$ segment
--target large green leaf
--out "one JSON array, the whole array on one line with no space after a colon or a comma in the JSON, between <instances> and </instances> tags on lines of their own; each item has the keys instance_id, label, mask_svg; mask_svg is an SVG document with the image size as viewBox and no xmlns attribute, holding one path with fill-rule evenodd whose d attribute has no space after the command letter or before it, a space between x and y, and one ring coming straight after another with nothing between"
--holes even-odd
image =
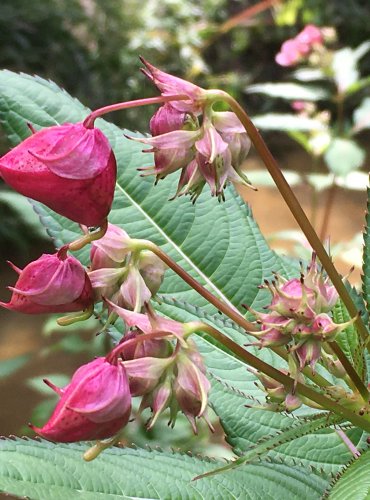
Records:
<instances>
[{"instance_id":1,"label":"large green leaf","mask_svg":"<svg viewBox=\"0 0 370 500\"><path fill-rule=\"evenodd\" d=\"M213 386L213 390L211 394L211 403L220 418L227 437L227 441L233 446L233 450L239 455L247 453L252 449L262 440L271 438L279 432L283 432L289 429L294 425L299 425L299 421L291 416L245 407L246 404L254 406L255 402L246 398L251 395L258 398L256 391L252 392L249 388L249 383L244 384L245 390L236 390L219 379ZM345 444L333 429L323 429L285 443L282 438L282 445L268 452L267 456L275 459L279 459L288 464L300 463L306 466L312 466L323 471L328 474L340 471L350 460L352 456ZM361 449L366 446L364 433L358 429L352 429L348 431L351 441Z\"/></svg>"},{"instance_id":2,"label":"large green leaf","mask_svg":"<svg viewBox=\"0 0 370 500\"><path fill-rule=\"evenodd\" d=\"M364 500L370 498L370 451L368 451L363 454L348 467L343 474L339 476L328 496L329 500Z\"/></svg>"},{"instance_id":3,"label":"large green leaf","mask_svg":"<svg viewBox=\"0 0 370 500\"><path fill-rule=\"evenodd\" d=\"M192 482L194 476L221 465L221 462L177 453L126 448L122 449L115 448L107 450L93 462L87 463L82 460L81 456L86 447L78 444L68 445L55 445L46 441L17 440L1 440L0 445L0 491L26 497L32 500L52 500L79 499L83 500L140 498L145 499L221 499L225 500L238 498L260 500L286 498L299 500L303 498L319 499L329 484L324 478L308 470L302 471L295 467L265 462L249 464L242 469L223 475Z\"/></svg>"},{"instance_id":4,"label":"large green leaf","mask_svg":"<svg viewBox=\"0 0 370 500\"><path fill-rule=\"evenodd\" d=\"M269 83L254 84L246 88L246 93L261 93L273 97L290 100L302 100L313 101L325 99L329 97L329 95L327 91L321 87L304 85L289 82L283 83Z\"/></svg>"},{"instance_id":5,"label":"large green leaf","mask_svg":"<svg viewBox=\"0 0 370 500\"><path fill-rule=\"evenodd\" d=\"M238 306L244 301L256 307L266 300L267 294L257 288L265 278L271 278L271 271L285 271L282 261L270 250L252 217L250 209L239 198L232 189L227 190L227 201L221 205L206 191L194 206L185 197L168 203L169 196L174 193L177 180L172 175L154 188L152 179L139 178L136 168L152 164L152 155L141 153L142 145L125 138L121 129L100 119L97 124L107 135L115 151L119 172L115 199L109 221L124 227L132 237L147 238L158 244L183 267L214 293L230 304ZM88 109L50 82L25 75L19 75L3 70L0 74L0 117L13 145L29 135L27 122L33 123L36 127L81 120L87 115ZM57 245L70 241L81 233L77 225L38 204L37 209L45 226ZM199 305L206 305L204 301L173 273L168 272L161 293L179 297Z\"/></svg>"}]
</instances>

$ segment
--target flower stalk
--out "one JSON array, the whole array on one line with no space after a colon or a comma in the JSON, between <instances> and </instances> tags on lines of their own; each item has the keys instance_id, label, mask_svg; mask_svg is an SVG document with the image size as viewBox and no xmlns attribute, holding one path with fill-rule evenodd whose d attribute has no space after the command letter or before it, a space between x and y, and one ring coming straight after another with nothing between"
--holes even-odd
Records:
<instances>
[{"instance_id":1,"label":"flower stalk","mask_svg":"<svg viewBox=\"0 0 370 500\"><path fill-rule=\"evenodd\" d=\"M271 366L247 351L241 346L225 335L220 332L212 326L199 321L199 329L208 334L228 348L249 365L268 376L276 380L284 385L286 389L297 393L307 398L316 403L324 409L335 413L345 418L352 423L368 432L370 429L370 422L364 418L338 403L330 399L324 395L297 381L275 368Z\"/></svg>"},{"instance_id":2,"label":"flower stalk","mask_svg":"<svg viewBox=\"0 0 370 500\"><path fill-rule=\"evenodd\" d=\"M219 99L227 102L244 126L257 151L264 162L283 198L314 251L316 252L319 259L324 268L351 316L352 318L357 316L356 323L357 327L363 341L368 339L369 333L362 319L358 314L358 311L343 282L318 236L285 178L280 169L276 161L267 147L263 139L245 111L235 99L225 92L218 90Z\"/></svg>"}]
</instances>

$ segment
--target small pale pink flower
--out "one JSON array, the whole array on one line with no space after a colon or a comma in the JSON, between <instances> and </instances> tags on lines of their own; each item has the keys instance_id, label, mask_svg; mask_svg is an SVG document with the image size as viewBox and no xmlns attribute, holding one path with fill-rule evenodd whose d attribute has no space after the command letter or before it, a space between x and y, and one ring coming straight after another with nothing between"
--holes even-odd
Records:
<instances>
[{"instance_id":1,"label":"small pale pink flower","mask_svg":"<svg viewBox=\"0 0 370 500\"><path fill-rule=\"evenodd\" d=\"M312 24L308 24L310 25L306 25L304 29L295 37L297 41L303 44L305 44L311 47L312 45L317 44L322 44L323 42L323 35L321 30L316 26Z\"/></svg>"},{"instance_id":2,"label":"small pale pink flower","mask_svg":"<svg viewBox=\"0 0 370 500\"><path fill-rule=\"evenodd\" d=\"M28 197L43 203L58 213L74 221L87 226L98 226L102 225L110 210L113 198L116 176L116 161L111 147L106 136L97 128L86 128L82 123L72 124L68 123L63 125L45 128L35 133L21 143L0 159L0 175L4 181L20 193Z\"/></svg>"},{"instance_id":3,"label":"small pale pink flower","mask_svg":"<svg viewBox=\"0 0 370 500\"><path fill-rule=\"evenodd\" d=\"M87 308L93 304L93 292L91 283L81 263L74 256L67 256L66 246L54 255L45 254L35 261L30 263L22 271L13 266L18 273L19 277L14 287L8 287L13 293L9 303L0 302L0 306L17 311L30 314L69 312L79 311Z\"/></svg>"},{"instance_id":4,"label":"small pale pink flower","mask_svg":"<svg viewBox=\"0 0 370 500\"><path fill-rule=\"evenodd\" d=\"M122 364L112 364L104 358L98 358L93 361L81 367L75 372L69 385L62 389L57 388L50 383L46 381L59 395L60 399L49 421L41 428L31 426L36 433L47 439L59 442L72 442L84 440L104 439L112 436L127 424L131 410L131 397L127 374Z\"/></svg>"},{"instance_id":5,"label":"small pale pink flower","mask_svg":"<svg viewBox=\"0 0 370 500\"><path fill-rule=\"evenodd\" d=\"M301 44L294 39L289 39L283 43L280 52L276 55L275 60L279 65L284 66L290 66L294 65L299 62L303 54L302 53L301 48L302 48Z\"/></svg>"},{"instance_id":6,"label":"small pale pink flower","mask_svg":"<svg viewBox=\"0 0 370 500\"><path fill-rule=\"evenodd\" d=\"M90 267L91 271L98 269L119 267L125 259L127 255L131 250L130 245L130 239L127 233L122 229L114 224L108 223L107 231L103 237L91 243L90 257L91 263Z\"/></svg>"}]
</instances>

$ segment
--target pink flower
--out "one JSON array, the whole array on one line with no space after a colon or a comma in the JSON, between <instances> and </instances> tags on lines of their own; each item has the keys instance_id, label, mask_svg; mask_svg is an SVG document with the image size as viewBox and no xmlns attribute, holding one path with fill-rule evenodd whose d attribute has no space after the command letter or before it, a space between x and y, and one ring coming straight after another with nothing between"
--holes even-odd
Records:
<instances>
[{"instance_id":1,"label":"pink flower","mask_svg":"<svg viewBox=\"0 0 370 500\"><path fill-rule=\"evenodd\" d=\"M294 39L289 39L283 43L280 52L276 55L275 60L279 65L284 66L291 66L297 63L301 59L302 55L302 45Z\"/></svg>"},{"instance_id":2,"label":"pink flower","mask_svg":"<svg viewBox=\"0 0 370 500\"><path fill-rule=\"evenodd\" d=\"M20 193L28 197L43 203L56 212L72 220L87 226L100 226L104 221L110 210L113 198L116 176L116 161L111 147L106 137L98 128L86 128L82 123L68 124L45 128L33 134L0 159L0 174L4 181Z\"/></svg>"},{"instance_id":3,"label":"pink flower","mask_svg":"<svg viewBox=\"0 0 370 500\"><path fill-rule=\"evenodd\" d=\"M298 42L308 45L310 47L315 44L319 44L323 43L323 36L322 32L317 26L311 24L307 25L306 25L304 29L295 37Z\"/></svg>"},{"instance_id":4,"label":"pink flower","mask_svg":"<svg viewBox=\"0 0 370 500\"><path fill-rule=\"evenodd\" d=\"M61 397L49 421L41 428L30 426L33 430L46 439L62 442L72 442L84 440L104 439L112 436L127 424L131 410L131 398L126 370L121 364L111 364L104 358L100 357L78 369L73 376L69 385L61 390L49 382L45 381Z\"/></svg>"},{"instance_id":5,"label":"pink flower","mask_svg":"<svg viewBox=\"0 0 370 500\"><path fill-rule=\"evenodd\" d=\"M180 94L189 96L189 101L187 100L171 101L171 106L179 111L197 114L201 112L207 97L207 91L187 81L164 72L152 65L147 61L141 57L141 60L146 67L143 72L157 87L160 91L162 95L173 95Z\"/></svg>"},{"instance_id":6,"label":"pink flower","mask_svg":"<svg viewBox=\"0 0 370 500\"><path fill-rule=\"evenodd\" d=\"M8 287L13 292L10 303L0 302L0 306L17 311L30 314L66 312L80 311L87 308L93 304L93 293L90 281L81 263L74 256L68 256L64 247L54 255L45 254L35 261L27 265L23 270L13 267L18 272L19 277L14 287Z\"/></svg>"}]
</instances>

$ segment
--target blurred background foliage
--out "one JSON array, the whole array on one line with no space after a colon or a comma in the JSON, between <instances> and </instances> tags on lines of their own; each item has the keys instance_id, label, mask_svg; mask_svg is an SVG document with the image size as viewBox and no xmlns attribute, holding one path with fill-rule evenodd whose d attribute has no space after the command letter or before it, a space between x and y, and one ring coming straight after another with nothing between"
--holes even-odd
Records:
<instances>
[{"instance_id":1,"label":"blurred background foliage","mask_svg":"<svg viewBox=\"0 0 370 500\"><path fill-rule=\"evenodd\" d=\"M368 0L206 0L145 0L0 0L0 67L14 71L35 74L54 81L90 108L96 108L110 103L155 95L155 91L140 71L139 54L160 68L206 87L220 87L232 94L246 107L251 115L265 115L271 112L291 112L290 99L272 98L257 92L246 91L247 87L264 82L281 82L289 80L289 70L276 64L275 57L283 41L294 36L308 23L336 28L339 47L355 48L370 38L370 5ZM91 343L95 330L75 336L54 331L47 322L43 339L40 334L34 348L33 366L27 369L28 358L21 351L20 355L2 362L3 372L0 377L9 377L9 382L17 384L25 399L31 396L20 387L28 377L28 388L37 395L29 404L34 407L32 418L35 423L43 422L55 402L52 396L44 394L42 379L46 370L63 378L65 371L72 372L72 368L103 350L99 337ZM0 227L0 259L13 258L20 266L39 256L42 251L49 251L37 218L25 199L0 184L0 210L3 218ZM198 451L209 444L209 433L201 429L201 440L192 440L188 424L181 418L176 432L169 437L165 420L149 436L139 427L135 439L139 444L150 440L179 446L187 440L187 449ZM147 131L153 107L128 110L114 115L115 123L132 130ZM291 136L275 131L268 130L263 134L277 156L298 147ZM364 87L350 101L345 110L349 121L358 104L369 95L368 87ZM370 57L368 52L359 62L359 72L363 75L370 75ZM0 152L4 153L9 146L5 137L0 135ZM68 364L58 357L61 350L70 355ZM335 112L335 104L328 99L322 104ZM5 406L12 400L14 389L9 389ZM15 427L25 420L22 413L14 422ZM47 336L47 347L40 347ZM11 407L6 415L12 419ZM301 176L296 176L297 182L301 183ZM216 438L215 446L220 444L220 439Z\"/></svg>"}]
</instances>

